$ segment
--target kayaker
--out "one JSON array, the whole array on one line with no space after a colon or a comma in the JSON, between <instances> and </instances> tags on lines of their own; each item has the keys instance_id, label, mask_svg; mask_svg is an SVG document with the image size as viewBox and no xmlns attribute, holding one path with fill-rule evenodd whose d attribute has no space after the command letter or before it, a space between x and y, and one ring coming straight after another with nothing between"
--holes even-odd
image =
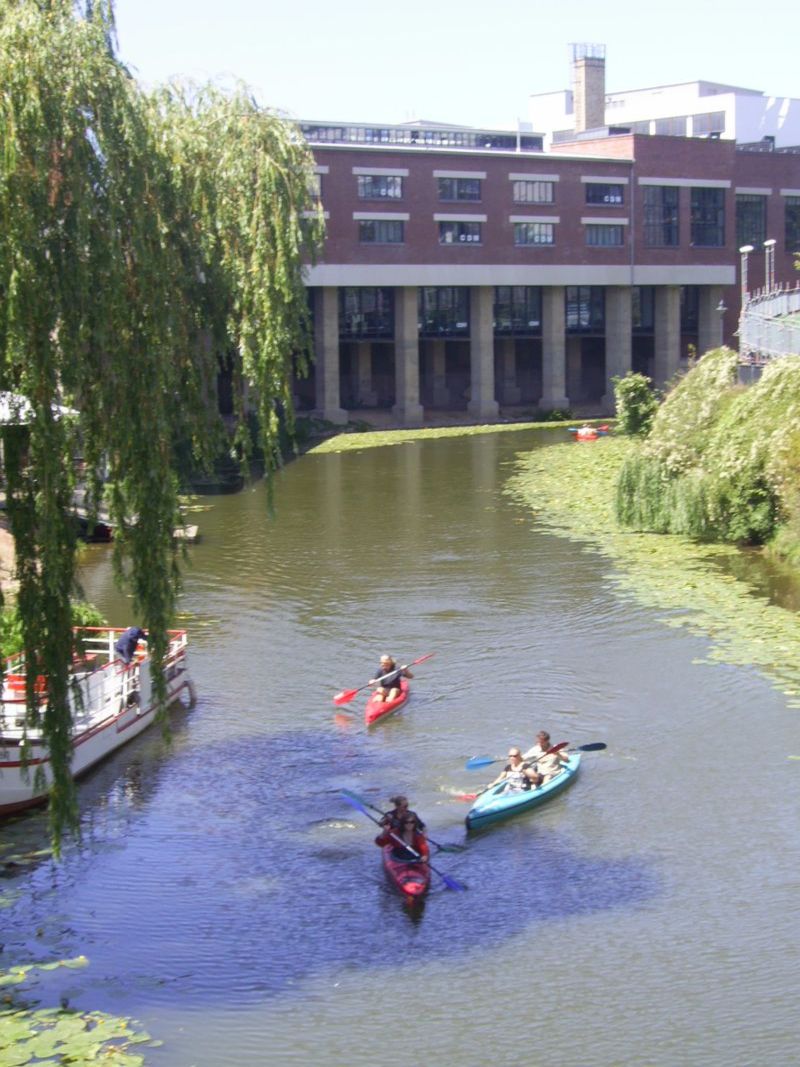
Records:
<instances>
[{"instance_id":1,"label":"kayaker","mask_svg":"<svg viewBox=\"0 0 800 1067\"><path fill-rule=\"evenodd\" d=\"M403 795L397 795L389 798L394 808L384 816L381 825L389 829L396 830L402 826L405 821L407 816L411 816L415 819L417 830L421 832L425 831L425 824L416 813L409 808L409 803L407 797Z\"/></svg>"},{"instance_id":2,"label":"kayaker","mask_svg":"<svg viewBox=\"0 0 800 1067\"><path fill-rule=\"evenodd\" d=\"M562 771L562 765L568 761L569 757L566 748L562 749L555 753L549 753L549 749L553 747L549 733L541 730L537 735L536 744L523 755L522 759L533 765L535 770L542 776L542 782L548 782Z\"/></svg>"},{"instance_id":3,"label":"kayaker","mask_svg":"<svg viewBox=\"0 0 800 1067\"><path fill-rule=\"evenodd\" d=\"M429 847L424 834L418 829L417 818L414 812L409 811L398 828L394 829L387 827L375 840L376 845L383 847L392 846L392 857L398 861L411 862L420 858L427 863L429 857ZM410 848L405 848L401 842L407 844Z\"/></svg>"},{"instance_id":4,"label":"kayaker","mask_svg":"<svg viewBox=\"0 0 800 1067\"><path fill-rule=\"evenodd\" d=\"M497 778L486 787L487 789L502 782L507 782L510 789L515 790L528 790L541 784L543 777L529 763L525 762L519 748L511 747L508 753L509 762Z\"/></svg>"},{"instance_id":5,"label":"kayaker","mask_svg":"<svg viewBox=\"0 0 800 1067\"><path fill-rule=\"evenodd\" d=\"M121 634L114 647L117 658L126 666L130 665L132 661L140 640L147 641L147 631L137 627L130 627Z\"/></svg>"},{"instance_id":6,"label":"kayaker","mask_svg":"<svg viewBox=\"0 0 800 1067\"><path fill-rule=\"evenodd\" d=\"M396 699L400 693L399 678L404 677L410 679L414 676L405 666L398 667L393 657L387 654L380 656L379 667L375 677L369 680L368 685L377 685L372 698L384 701L390 701Z\"/></svg>"}]
</instances>

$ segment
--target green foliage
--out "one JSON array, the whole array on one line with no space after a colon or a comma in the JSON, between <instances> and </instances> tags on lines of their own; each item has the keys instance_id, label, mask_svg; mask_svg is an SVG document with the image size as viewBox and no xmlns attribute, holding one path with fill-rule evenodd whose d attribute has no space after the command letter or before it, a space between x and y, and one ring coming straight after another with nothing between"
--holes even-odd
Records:
<instances>
[{"instance_id":1,"label":"green foliage","mask_svg":"<svg viewBox=\"0 0 800 1067\"><path fill-rule=\"evenodd\" d=\"M612 382L614 387L617 423L617 431L627 436L646 436L659 405L658 395L653 387L652 380L644 375L632 372L622 377L613 377Z\"/></svg>"},{"instance_id":2,"label":"green foliage","mask_svg":"<svg viewBox=\"0 0 800 1067\"><path fill-rule=\"evenodd\" d=\"M648 440L623 463L617 487L616 516L623 525L634 529L683 534L697 540L760 544L769 541L781 526L781 543L792 544L800 534L800 430L800 357L787 357L770 364L757 382L746 388L737 384L737 354L725 348L708 352L676 386L656 414Z\"/></svg>"},{"instance_id":3,"label":"green foliage","mask_svg":"<svg viewBox=\"0 0 800 1067\"><path fill-rule=\"evenodd\" d=\"M1 427L8 515L16 546L19 614L28 674L48 676L49 698L42 717L30 686L27 718L45 731L53 773L50 809L55 846L66 827L75 825L74 787L70 775L69 665L76 647L71 630L76 544L68 513L75 489L74 457L85 460L89 508L97 508L104 492L101 469L109 473L104 502L115 530L115 574L132 590L134 615L149 630L155 661L163 659L180 577L172 529L179 524L177 442L189 441L193 460L209 465L220 438L214 407L218 351L234 351L240 397L252 385L259 413L260 445L269 463L278 462L278 407L292 424L289 373L292 357L302 366L308 349L308 312L301 274L303 256L312 259L322 227L308 193L313 158L294 128L256 106L244 89L227 96L213 89L145 96L113 54L113 3L21 0L0 6L0 387L28 398L33 413L27 425ZM54 404L76 409L77 416L58 418ZM160 670L153 672L157 695L165 696ZM242 430L240 446L249 450L248 434Z\"/></svg>"},{"instance_id":4,"label":"green foliage","mask_svg":"<svg viewBox=\"0 0 800 1067\"><path fill-rule=\"evenodd\" d=\"M4 659L22 652L24 647L23 619L16 605L5 605L0 613L0 656ZM77 602L72 605L72 625L76 627L86 627L105 626L107 622L98 610L91 604L84 602Z\"/></svg>"}]
</instances>

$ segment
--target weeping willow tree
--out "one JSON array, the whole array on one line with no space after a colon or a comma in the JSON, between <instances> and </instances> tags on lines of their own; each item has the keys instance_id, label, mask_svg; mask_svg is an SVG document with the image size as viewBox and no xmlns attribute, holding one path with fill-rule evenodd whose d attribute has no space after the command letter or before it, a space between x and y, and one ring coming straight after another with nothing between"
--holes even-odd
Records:
<instances>
[{"instance_id":1,"label":"weeping willow tree","mask_svg":"<svg viewBox=\"0 0 800 1067\"><path fill-rule=\"evenodd\" d=\"M142 92L113 52L114 16L111 0L77 5L71 0L0 0L0 389L27 400L25 424L1 428L8 516L17 551L18 598L27 667L27 724L43 728L52 761L50 820L55 845L76 822L75 794L70 771L69 667L75 650L70 608L75 592L75 540L70 511L76 487L75 458L81 456L90 509L103 500L115 529L115 574L131 589L137 619L150 631L155 662L162 660L181 578L172 530L180 519L175 457L188 445L196 462L208 464L219 436L214 402L218 352L236 353L237 382L259 409L262 450L276 459L279 410L291 422L291 360L303 360L308 344L307 304L302 283L302 259L313 257L322 228L309 196L313 159L294 128L257 106L244 90L228 94L215 90ZM48 678L48 701L41 712L32 689L39 673Z\"/></svg>"}]
</instances>

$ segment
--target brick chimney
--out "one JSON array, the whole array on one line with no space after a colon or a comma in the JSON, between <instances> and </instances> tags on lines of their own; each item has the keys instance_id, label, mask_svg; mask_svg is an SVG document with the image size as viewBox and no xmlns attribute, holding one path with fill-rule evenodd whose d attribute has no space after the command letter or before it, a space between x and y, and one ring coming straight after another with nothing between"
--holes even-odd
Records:
<instances>
[{"instance_id":1,"label":"brick chimney","mask_svg":"<svg viewBox=\"0 0 800 1067\"><path fill-rule=\"evenodd\" d=\"M572 44L573 99L574 103L575 133L606 126L605 111L605 46L594 44Z\"/></svg>"}]
</instances>

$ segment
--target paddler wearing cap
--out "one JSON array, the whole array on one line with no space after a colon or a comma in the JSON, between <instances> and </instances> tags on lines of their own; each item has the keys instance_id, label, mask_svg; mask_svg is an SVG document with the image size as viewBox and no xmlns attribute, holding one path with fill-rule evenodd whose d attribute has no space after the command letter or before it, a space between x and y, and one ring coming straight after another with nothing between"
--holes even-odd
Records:
<instances>
[{"instance_id":1,"label":"paddler wearing cap","mask_svg":"<svg viewBox=\"0 0 800 1067\"><path fill-rule=\"evenodd\" d=\"M414 676L405 666L398 667L393 657L388 654L383 654L380 658L379 667L375 676L369 680L368 685L376 685L372 698L382 701L392 701L400 695L399 678L404 677L410 679Z\"/></svg>"}]
</instances>

